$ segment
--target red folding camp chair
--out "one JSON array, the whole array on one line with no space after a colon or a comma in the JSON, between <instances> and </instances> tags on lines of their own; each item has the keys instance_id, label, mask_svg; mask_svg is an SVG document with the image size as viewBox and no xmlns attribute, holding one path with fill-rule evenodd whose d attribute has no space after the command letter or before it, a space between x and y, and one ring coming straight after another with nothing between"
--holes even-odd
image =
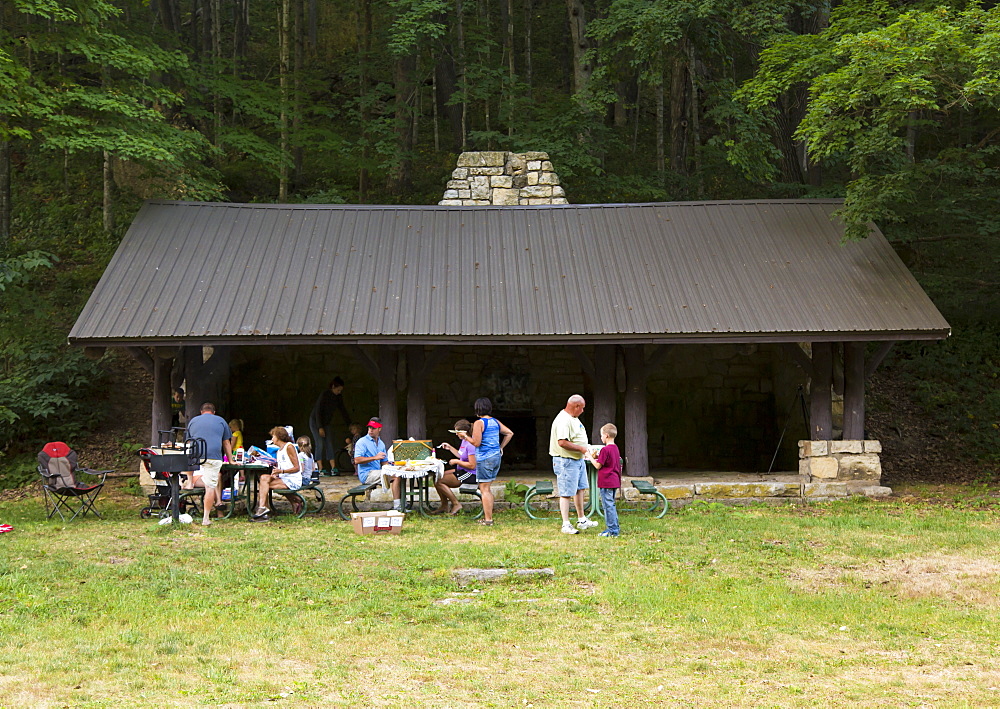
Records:
<instances>
[{"instance_id":1,"label":"red folding camp chair","mask_svg":"<svg viewBox=\"0 0 1000 709\"><path fill-rule=\"evenodd\" d=\"M101 519L101 517L94 503L103 486L110 470L100 471L79 467L76 452L63 442L50 442L44 446L38 457L38 470L43 480L43 487L48 519L58 512L61 520L66 521L63 511L72 514L69 521L91 512ZM79 473L90 477L94 482L84 482L76 480Z\"/></svg>"}]
</instances>

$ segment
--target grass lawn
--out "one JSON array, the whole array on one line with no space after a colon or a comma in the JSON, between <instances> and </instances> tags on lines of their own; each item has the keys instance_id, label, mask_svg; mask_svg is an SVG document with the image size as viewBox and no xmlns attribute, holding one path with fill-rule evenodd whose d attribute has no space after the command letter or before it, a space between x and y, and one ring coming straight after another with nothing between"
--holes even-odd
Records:
<instances>
[{"instance_id":1,"label":"grass lawn","mask_svg":"<svg viewBox=\"0 0 1000 709\"><path fill-rule=\"evenodd\" d=\"M246 705L442 707L519 706L979 706L1000 704L1000 625L996 622L1000 560L1000 508L987 491L935 493L933 500L919 490L899 499L774 508L706 506L653 520L625 515L620 539L597 539L597 529L569 537L552 521L529 521L522 513L501 513L494 528L478 527L467 519L408 518L402 536L361 537L333 517L251 524L245 519L171 529L137 517L144 499L119 495L104 505L106 520L47 523L38 498L4 504L0 519L16 528L0 537L0 706L129 706ZM552 577L514 577L462 587L452 572L464 568L555 569Z\"/></svg>"}]
</instances>

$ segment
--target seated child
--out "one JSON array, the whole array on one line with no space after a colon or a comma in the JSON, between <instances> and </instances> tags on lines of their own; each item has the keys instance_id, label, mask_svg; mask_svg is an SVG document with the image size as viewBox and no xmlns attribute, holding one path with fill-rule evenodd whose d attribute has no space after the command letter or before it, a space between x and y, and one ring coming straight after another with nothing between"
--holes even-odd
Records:
<instances>
[{"instance_id":1,"label":"seated child","mask_svg":"<svg viewBox=\"0 0 1000 709\"><path fill-rule=\"evenodd\" d=\"M302 479L302 485L304 486L318 481L318 477L312 450L310 437L305 436L301 436L295 441L298 448L298 455Z\"/></svg>"}]
</instances>

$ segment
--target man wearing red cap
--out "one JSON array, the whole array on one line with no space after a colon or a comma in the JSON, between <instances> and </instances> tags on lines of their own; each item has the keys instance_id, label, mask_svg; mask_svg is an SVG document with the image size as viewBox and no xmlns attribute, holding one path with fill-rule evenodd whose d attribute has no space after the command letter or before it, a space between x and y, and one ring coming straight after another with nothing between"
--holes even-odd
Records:
<instances>
[{"instance_id":1,"label":"man wearing red cap","mask_svg":"<svg viewBox=\"0 0 1000 709\"><path fill-rule=\"evenodd\" d=\"M383 425L377 417L373 417L367 424L367 435L359 439L355 445L354 454L354 462L357 466L357 473L361 483L379 483L383 465L387 465L387 454L385 445L379 437ZM400 482L397 476L391 476L391 486L393 497L393 509L401 510L400 487Z\"/></svg>"}]
</instances>

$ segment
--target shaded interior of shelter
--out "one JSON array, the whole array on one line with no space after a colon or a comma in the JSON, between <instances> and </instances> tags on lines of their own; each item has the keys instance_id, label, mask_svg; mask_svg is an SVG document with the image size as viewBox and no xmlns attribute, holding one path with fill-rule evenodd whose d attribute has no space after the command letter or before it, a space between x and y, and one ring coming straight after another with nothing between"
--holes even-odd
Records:
<instances>
[{"instance_id":1,"label":"shaded interior of shelter","mask_svg":"<svg viewBox=\"0 0 1000 709\"><path fill-rule=\"evenodd\" d=\"M783 344L707 344L671 346L646 381L646 422L649 470L627 474L682 475L699 471L751 473L797 471L797 440L810 437L797 391L809 381ZM548 444L550 423L570 394L581 393L589 402L582 418L593 441L597 441L595 429L608 421L593 421L593 383L580 365L581 357L595 357L594 346L547 346L452 346L428 375L426 389L426 429L422 436L436 442L457 440L448 431L460 417L475 420L473 402L482 395L494 401L494 414L516 433L504 458L504 475L519 478L533 471L551 471ZM223 417L244 419L246 441L260 445L273 425L292 425L297 435L308 434L309 413L317 396L335 375L347 381L344 398L353 419L362 424L379 412L378 384L349 346L232 347L228 371L205 396L215 400ZM401 438L412 435L407 429L407 348L401 348L398 369L398 431ZM613 418L622 436L626 374L620 352L616 358L616 412ZM348 431L342 430L336 441L340 444ZM365 349L374 357L375 347Z\"/></svg>"}]
</instances>

